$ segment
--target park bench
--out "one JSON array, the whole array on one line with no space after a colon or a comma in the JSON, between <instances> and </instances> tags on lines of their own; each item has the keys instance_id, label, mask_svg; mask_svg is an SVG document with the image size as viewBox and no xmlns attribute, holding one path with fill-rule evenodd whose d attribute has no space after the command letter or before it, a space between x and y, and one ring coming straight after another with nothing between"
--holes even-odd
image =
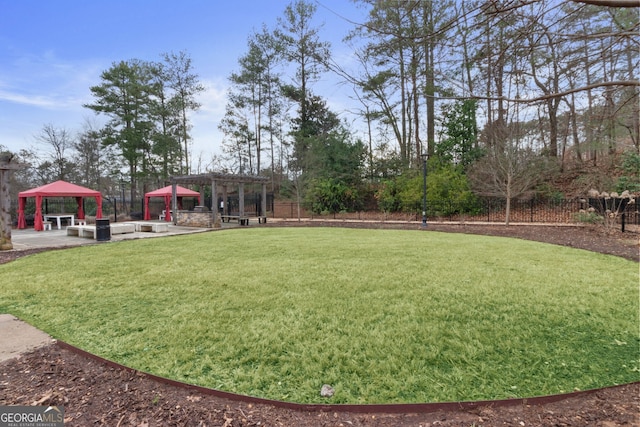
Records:
<instances>
[{"instance_id":1,"label":"park bench","mask_svg":"<svg viewBox=\"0 0 640 427\"><path fill-rule=\"evenodd\" d=\"M67 226L67 236L75 236L79 237L96 239L96 225L85 225L81 226ZM135 228L134 224L128 223L123 223L119 224L110 224L110 235L131 233L135 232Z\"/></svg>"},{"instance_id":2,"label":"park bench","mask_svg":"<svg viewBox=\"0 0 640 427\"><path fill-rule=\"evenodd\" d=\"M249 218L247 217L242 217L238 215L220 215L222 222L229 222L232 220L237 220L240 225L249 225Z\"/></svg>"},{"instance_id":3,"label":"park bench","mask_svg":"<svg viewBox=\"0 0 640 427\"><path fill-rule=\"evenodd\" d=\"M135 225L131 223L116 223L110 225L111 235L117 234L121 234L132 233L136 231L135 229Z\"/></svg>"},{"instance_id":4,"label":"park bench","mask_svg":"<svg viewBox=\"0 0 640 427\"><path fill-rule=\"evenodd\" d=\"M141 222L140 222L133 223L136 232L146 232L161 233L169 231L169 225L166 223Z\"/></svg>"},{"instance_id":5,"label":"park bench","mask_svg":"<svg viewBox=\"0 0 640 427\"><path fill-rule=\"evenodd\" d=\"M67 226L67 236L74 236L86 238L90 238L95 239L96 237L96 226L88 226Z\"/></svg>"}]
</instances>

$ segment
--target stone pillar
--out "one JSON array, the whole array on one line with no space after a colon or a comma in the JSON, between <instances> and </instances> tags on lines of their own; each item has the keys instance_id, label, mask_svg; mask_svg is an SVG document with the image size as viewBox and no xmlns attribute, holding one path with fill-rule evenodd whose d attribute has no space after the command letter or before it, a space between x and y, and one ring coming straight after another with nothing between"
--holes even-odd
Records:
<instances>
[{"instance_id":1,"label":"stone pillar","mask_svg":"<svg viewBox=\"0 0 640 427\"><path fill-rule=\"evenodd\" d=\"M177 197L177 184L176 182L172 182L172 194L171 205L171 209L173 213L173 222L172 220L173 225L177 225L178 204ZM169 211L168 213L167 211L166 215L170 215Z\"/></svg>"},{"instance_id":2,"label":"stone pillar","mask_svg":"<svg viewBox=\"0 0 640 427\"><path fill-rule=\"evenodd\" d=\"M212 218L213 228L220 228L221 226L219 208L217 197L217 190L216 179L214 178L211 183L211 189L212 199L211 206Z\"/></svg>"},{"instance_id":3,"label":"stone pillar","mask_svg":"<svg viewBox=\"0 0 640 427\"><path fill-rule=\"evenodd\" d=\"M19 166L15 163L11 163L13 156L11 153L0 153L0 250L9 250L14 249L11 240L11 219L10 210L11 206L10 183L10 173L19 168Z\"/></svg>"},{"instance_id":4,"label":"stone pillar","mask_svg":"<svg viewBox=\"0 0 640 427\"><path fill-rule=\"evenodd\" d=\"M223 184L223 215L230 215L229 209L228 206L228 196L227 185L225 184Z\"/></svg>"},{"instance_id":5,"label":"stone pillar","mask_svg":"<svg viewBox=\"0 0 640 427\"><path fill-rule=\"evenodd\" d=\"M245 212L244 211L245 206L244 205L244 183L240 182L238 187L239 201L239 215L240 217L244 217Z\"/></svg>"}]
</instances>

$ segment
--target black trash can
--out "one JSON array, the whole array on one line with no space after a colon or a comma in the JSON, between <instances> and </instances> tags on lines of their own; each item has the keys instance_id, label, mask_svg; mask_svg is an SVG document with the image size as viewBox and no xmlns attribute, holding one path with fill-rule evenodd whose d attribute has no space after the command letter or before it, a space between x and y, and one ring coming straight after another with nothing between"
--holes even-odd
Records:
<instances>
[{"instance_id":1,"label":"black trash can","mask_svg":"<svg viewBox=\"0 0 640 427\"><path fill-rule=\"evenodd\" d=\"M109 219L96 219L96 241L109 241L111 238L110 226Z\"/></svg>"}]
</instances>

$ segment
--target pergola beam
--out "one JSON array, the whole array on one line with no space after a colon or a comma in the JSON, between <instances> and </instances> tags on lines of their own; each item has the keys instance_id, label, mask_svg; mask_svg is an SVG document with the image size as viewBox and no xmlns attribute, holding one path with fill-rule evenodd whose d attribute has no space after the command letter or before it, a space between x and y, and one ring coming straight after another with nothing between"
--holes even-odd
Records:
<instances>
[{"instance_id":1,"label":"pergola beam","mask_svg":"<svg viewBox=\"0 0 640 427\"><path fill-rule=\"evenodd\" d=\"M180 176L171 177L171 182L174 182L178 184L204 185L208 185L214 180L220 183L266 183L270 180L268 177L256 175L235 174L217 173L208 173L204 174Z\"/></svg>"}]
</instances>

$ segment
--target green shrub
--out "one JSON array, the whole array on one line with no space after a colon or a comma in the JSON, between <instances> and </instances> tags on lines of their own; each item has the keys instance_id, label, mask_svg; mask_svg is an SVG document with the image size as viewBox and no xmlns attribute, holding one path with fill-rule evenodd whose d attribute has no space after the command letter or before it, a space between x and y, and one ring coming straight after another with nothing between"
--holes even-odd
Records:
<instances>
[{"instance_id":1,"label":"green shrub","mask_svg":"<svg viewBox=\"0 0 640 427\"><path fill-rule=\"evenodd\" d=\"M396 212L400 210L400 201L398 197L398 181L391 179L382 182L375 194L378 205L378 209L384 212Z\"/></svg>"},{"instance_id":2,"label":"green shrub","mask_svg":"<svg viewBox=\"0 0 640 427\"><path fill-rule=\"evenodd\" d=\"M581 211L575 214L574 217L576 222L591 224L599 224L603 222L603 216L599 215L594 211L581 210Z\"/></svg>"},{"instance_id":3,"label":"green shrub","mask_svg":"<svg viewBox=\"0 0 640 427\"><path fill-rule=\"evenodd\" d=\"M628 151L623 154L621 168L624 174L618 178L615 187L617 192L621 193L626 190L632 193L640 192L640 154L634 151Z\"/></svg>"},{"instance_id":4,"label":"green shrub","mask_svg":"<svg viewBox=\"0 0 640 427\"><path fill-rule=\"evenodd\" d=\"M565 194L552 186L548 183L543 183L536 189L536 193L537 197L546 200L557 203L559 203L565 200Z\"/></svg>"},{"instance_id":5,"label":"green shrub","mask_svg":"<svg viewBox=\"0 0 640 427\"><path fill-rule=\"evenodd\" d=\"M466 176L450 164L432 168L427 174L427 210L429 216L447 216L462 213L475 213L480 209L477 199L470 189ZM379 209L386 212L400 211L405 212L421 212L423 201L423 176L418 170L411 170L393 180L385 181L380 187L376 195L378 202Z\"/></svg>"},{"instance_id":6,"label":"green shrub","mask_svg":"<svg viewBox=\"0 0 640 427\"><path fill-rule=\"evenodd\" d=\"M466 175L462 174L459 170L451 165L445 165L428 176L427 188L428 192L427 197L429 215L440 216L447 216L462 213L477 213L480 208L476 197L471 190ZM446 203L434 204L438 201L448 201ZM429 204L430 200L432 208L429 210Z\"/></svg>"},{"instance_id":7,"label":"green shrub","mask_svg":"<svg viewBox=\"0 0 640 427\"><path fill-rule=\"evenodd\" d=\"M305 205L314 213L337 213L343 211L351 212L358 209L360 205L359 201L360 199L358 190L336 179L331 178L327 179L322 179L314 180L309 187L305 197Z\"/></svg>"}]
</instances>

